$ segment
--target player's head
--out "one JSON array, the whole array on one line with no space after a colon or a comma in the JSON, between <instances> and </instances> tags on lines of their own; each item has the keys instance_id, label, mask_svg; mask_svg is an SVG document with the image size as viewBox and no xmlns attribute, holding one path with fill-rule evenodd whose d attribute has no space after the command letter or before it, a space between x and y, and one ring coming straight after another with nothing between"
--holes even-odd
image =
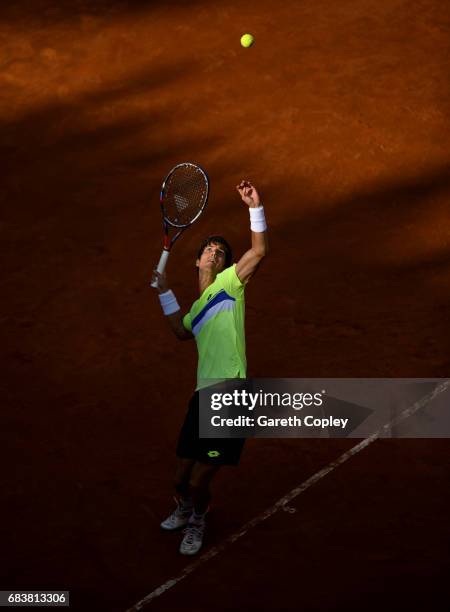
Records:
<instances>
[{"instance_id":1,"label":"player's head","mask_svg":"<svg viewBox=\"0 0 450 612\"><path fill-rule=\"evenodd\" d=\"M196 262L197 270L201 268L214 268L215 272L218 273L229 267L232 263L232 251L230 245L222 236L214 235L205 239L202 243L199 249Z\"/></svg>"}]
</instances>

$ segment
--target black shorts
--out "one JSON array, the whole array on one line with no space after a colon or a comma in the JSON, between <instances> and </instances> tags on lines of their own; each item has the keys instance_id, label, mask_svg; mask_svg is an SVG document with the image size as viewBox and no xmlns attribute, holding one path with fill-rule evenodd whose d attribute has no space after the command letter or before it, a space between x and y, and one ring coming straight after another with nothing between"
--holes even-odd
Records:
<instances>
[{"instance_id":1,"label":"black shorts","mask_svg":"<svg viewBox=\"0 0 450 612\"><path fill-rule=\"evenodd\" d=\"M180 432L176 452L177 456L181 458L186 458L195 459L200 462L212 465L238 465L243 447L245 442L245 438L227 439L223 438L199 438L199 393L197 390L189 401L188 411Z\"/></svg>"}]
</instances>

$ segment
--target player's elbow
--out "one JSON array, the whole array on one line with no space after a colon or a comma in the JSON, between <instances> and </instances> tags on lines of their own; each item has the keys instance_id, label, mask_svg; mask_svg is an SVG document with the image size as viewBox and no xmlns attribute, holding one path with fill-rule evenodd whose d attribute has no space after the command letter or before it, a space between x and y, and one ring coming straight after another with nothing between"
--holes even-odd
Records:
<instances>
[{"instance_id":1,"label":"player's elbow","mask_svg":"<svg viewBox=\"0 0 450 612\"><path fill-rule=\"evenodd\" d=\"M260 261L261 260L268 255L268 247L267 245L263 245L259 247L255 249L254 250L253 248L255 257Z\"/></svg>"}]
</instances>

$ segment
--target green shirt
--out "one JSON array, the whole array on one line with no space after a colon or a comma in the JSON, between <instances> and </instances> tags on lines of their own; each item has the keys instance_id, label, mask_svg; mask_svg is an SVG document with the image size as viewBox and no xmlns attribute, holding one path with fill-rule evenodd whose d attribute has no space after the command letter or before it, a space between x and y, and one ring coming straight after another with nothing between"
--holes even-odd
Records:
<instances>
[{"instance_id":1,"label":"green shirt","mask_svg":"<svg viewBox=\"0 0 450 612\"><path fill-rule=\"evenodd\" d=\"M197 374L197 389L207 386L218 379L246 377L245 335L244 324L245 312L244 285L236 275L236 263L217 275L215 281L204 290L199 299L194 302L189 312L183 318L184 327L194 334L199 356Z\"/></svg>"}]
</instances>

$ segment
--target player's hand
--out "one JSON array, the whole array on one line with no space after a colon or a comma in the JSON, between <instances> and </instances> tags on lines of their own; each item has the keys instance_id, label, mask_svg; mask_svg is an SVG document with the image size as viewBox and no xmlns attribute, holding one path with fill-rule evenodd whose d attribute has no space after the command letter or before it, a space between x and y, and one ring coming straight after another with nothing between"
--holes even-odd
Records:
<instances>
[{"instance_id":1,"label":"player's hand","mask_svg":"<svg viewBox=\"0 0 450 612\"><path fill-rule=\"evenodd\" d=\"M169 290L169 288L167 280L165 273L161 274L155 269L154 271L153 269L152 283L154 282L158 284L155 288L158 292L159 293L163 293Z\"/></svg>"},{"instance_id":2,"label":"player's hand","mask_svg":"<svg viewBox=\"0 0 450 612\"><path fill-rule=\"evenodd\" d=\"M259 195L257 191L253 185L249 181L245 180L241 180L241 182L236 187L236 188L240 195L242 200L250 207L257 207L261 205L261 200Z\"/></svg>"}]
</instances>

